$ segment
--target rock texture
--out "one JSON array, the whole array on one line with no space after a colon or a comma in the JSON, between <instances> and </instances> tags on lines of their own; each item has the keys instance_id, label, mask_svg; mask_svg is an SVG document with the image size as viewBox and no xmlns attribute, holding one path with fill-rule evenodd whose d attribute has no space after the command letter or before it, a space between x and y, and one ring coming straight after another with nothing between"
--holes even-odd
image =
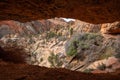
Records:
<instances>
[{"instance_id":1,"label":"rock texture","mask_svg":"<svg viewBox=\"0 0 120 80\"><path fill-rule=\"evenodd\" d=\"M119 0L59 0L61 1L55 0L0 0L0 20L3 22L0 22L0 45L2 48L0 46L0 80L42 80L40 79L49 80L47 79L56 80L107 80L105 79L112 80L119 80L120 78L119 74L120 74L120 52L119 48L120 46L120 38L119 34L120 32L119 26L120 17L120 9ZM77 47L76 52L78 52L82 55L77 55L71 59L77 61L72 64L68 65L70 58L66 54L64 46L67 41L72 39L74 37L81 37L87 41L82 43L81 43L75 45ZM57 21L53 19L51 20L41 20L39 19L51 18L55 17L67 17L79 19L90 23L80 22L82 21L66 23L62 20ZM94 73L104 73L111 72L115 71L115 73L103 74L87 74L59 68L64 67L70 69L75 66L75 70L83 71L88 68L85 67L90 67L95 68ZM106 39L99 39L95 36L98 34ZM77 33L88 34L84 36L85 35L76 36ZM56 67L51 69L42 67L39 66ZM103 23L108 22L115 22L113 21L118 21L114 23L103 24ZM91 23L102 23L102 24L89 24ZM27 23L21 23L17 21L25 22ZM8 21L2 21L6 19ZM91 39L88 42L87 39ZM82 60L79 63L79 59ZM85 63L87 65L81 65ZM40 65L38 66L32 66L34 65ZM78 65L76 69L75 65ZM102 43L99 44L100 40ZM91 69L86 70L90 71ZM103 33L107 33L106 35ZM99 59L103 59L99 61ZM81 70L81 66L83 67ZM31 21L36 20L38 21ZM88 35L93 34L95 35ZM84 45L89 44L91 45ZM87 57L86 59L85 54ZM97 50L97 54L96 51L94 51ZM112 65L111 63L112 60Z\"/></svg>"},{"instance_id":2,"label":"rock texture","mask_svg":"<svg viewBox=\"0 0 120 80\"><path fill-rule=\"evenodd\" d=\"M36 0L38 1L32 0L19 0L21 1L15 0L1 0L0 3L0 20L15 20L23 22L26 21L30 21L35 20L48 18L61 17L68 17L78 19L80 20L89 22L94 23L98 23L111 22L120 20L120 4L119 6L120 0L87 0L54 0Z\"/></svg>"},{"instance_id":3,"label":"rock texture","mask_svg":"<svg viewBox=\"0 0 120 80\"><path fill-rule=\"evenodd\" d=\"M89 73L89 74L73 71L68 70L60 68L59 69L53 68L48 68L37 66L30 65L26 64L23 64L23 62L19 62L19 63L20 64L16 63L17 64L13 63L16 59L16 58L10 55L10 56L8 57L11 57L11 61L8 62L7 60L7 63L5 59L4 61L0 59L0 79L3 80L12 80L10 79L15 80L38 80L42 79L46 80L50 79L48 80L58 80L60 79L65 80L69 80L67 79L72 80L107 80L105 79L112 80L116 80L120 79L120 75L119 77L120 72L118 69L117 73L108 74L93 74ZM11 50L14 51L15 48L12 49L12 48L9 48L9 52L7 52L0 47L0 56L1 58L1 53L4 54L8 54L8 53L10 54ZM20 54L21 54L21 52L19 53L19 50L16 51L18 51L17 54ZM18 58L22 60L23 60L22 56L21 58ZM16 54L15 52L14 54ZM98 73L98 71L96 72Z\"/></svg>"},{"instance_id":4,"label":"rock texture","mask_svg":"<svg viewBox=\"0 0 120 80\"><path fill-rule=\"evenodd\" d=\"M8 30L14 33L8 33L7 35L5 34L1 34L2 37L1 39L1 43L0 45L3 47L7 47L8 45L13 47L14 46L22 46L29 54L31 56L29 62L28 62L29 64L42 66L51 67L51 65L49 61L48 62L48 57L52 55L50 54L53 53L56 55L60 55L61 57L65 55L65 52L64 45L70 34L69 31L70 25L68 28L69 23L68 23L61 19L49 19L47 20L35 21L24 23L22 23L14 21L9 21L11 24L7 21L1 22L1 30L0 28L1 33L5 30L2 29L7 26L3 26L6 25L11 29ZM19 28L16 29L12 28L10 28L14 26L13 25ZM21 26L17 25L20 24ZM29 25L29 29L28 27ZM36 28L37 26L37 30ZM19 31L20 30L22 31Z\"/></svg>"},{"instance_id":5,"label":"rock texture","mask_svg":"<svg viewBox=\"0 0 120 80\"><path fill-rule=\"evenodd\" d=\"M120 38L119 34L115 34L111 33L104 34L102 31L103 27L100 27L104 24L94 24L88 23L81 21L78 20L67 22L60 18L54 18L56 19L39 20L23 23L16 21L10 20L12 21L1 21L0 24L0 47L0 68L2 68L0 71L3 74L0 74L0 79L2 80L17 79L26 79L28 80L33 79L37 80L38 79L46 79L51 78L52 80L57 79L67 79L65 75L67 75L66 74L70 76L72 75L77 77L75 78L71 78L68 80L81 79L80 75L85 76L84 80L91 79L95 80L98 79L116 79L114 80L119 79L119 70L117 73L116 71L120 69L120 61L119 63L120 57L120 49L119 51L120 43ZM106 74L102 74L98 75L92 74L88 76L88 74L84 74L79 72L70 71L65 69L55 69L57 68L66 68L72 70L76 70L86 72L98 73L102 73L115 72L114 75L110 74L112 73ZM119 23L119 21L114 23L109 23L109 26L106 27L111 27L112 26L116 27L116 23ZM75 57L68 56L72 53L70 52L75 52L71 54L76 54ZM45 67L54 68L54 69L43 68ZM113 77L102 77L106 75L107 76L111 76ZM111 61L112 59L113 63L111 65ZM83 66L82 69L78 67ZM13 69L11 73L11 68L15 68ZM76 45L72 44L76 42ZM37 67L39 66L45 66L43 67ZM39 76L40 77L35 77L35 76ZM55 76L53 79L54 74ZM94 78L90 78L93 77L94 75ZM73 57L72 61L71 59ZM118 30L119 26L117 29ZM34 65L39 65L37 66ZM68 73L71 72L70 74ZM101 76L100 78L98 77Z\"/></svg>"},{"instance_id":6,"label":"rock texture","mask_svg":"<svg viewBox=\"0 0 120 80\"><path fill-rule=\"evenodd\" d=\"M101 29L102 34L103 33L110 34L120 34L120 22L115 22L111 24L110 23L102 24Z\"/></svg>"},{"instance_id":7,"label":"rock texture","mask_svg":"<svg viewBox=\"0 0 120 80\"><path fill-rule=\"evenodd\" d=\"M8 47L13 47L18 46L24 48L24 49L29 55L28 59L26 62L29 64L42 66L49 67L65 67L69 69L74 69L76 65L81 65L81 63L76 62L74 63L76 64L72 63L66 67L67 63L71 60L66 58L68 57L67 56L66 53L70 54L69 48L74 40L74 38L77 42L78 47L79 46L76 51L78 52L78 59L82 60L83 63L90 63L91 67L88 66L87 70L88 68L97 69L97 67L103 64L101 63L106 64L106 62L107 61L103 60L109 57L117 54L119 55L119 49L120 45L119 40L119 34L117 34L118 36L112 34L114 33L107 33L105 36L102 30L106 30L101 26L106 25L108 26L106 27L116 27L117 24L118 26L119 21L113 23L99 24L94 24L88 23L78 20L67 22L65 21L61 18L53 18L55 19L39 20L23 23L16 21L10 20L12 21L4 21L0 22L0 26L1 38L0 40L1 42L0 46L5 47L3 48L10 46ZM8 31L10 33L4 33L4 31ZM116 30L117 30L120 28L118 27ZM89 62L90 60L91 62L91 63ZM95 57L90 57L93 56Z\"/></svg>"},{"instance_id":8,"label":"rock texture","mask_svg":"<svg viewBox=\"0 0 120 80\"><path fill-rule=\"evenodd\" d=\"M24 23L17 21L9 20L11 21L1 21L0 24L0 37L5 36L3 35L17 33L21 35L25 35L36 34L40 34L49 30L51 29L49 28L53 28L57 29L57 27L62 26L67 26L70 24L66 22L61 19L57 20L58 19L48 19L46 20L38 20Z\"/></svg>"}]
</instances>

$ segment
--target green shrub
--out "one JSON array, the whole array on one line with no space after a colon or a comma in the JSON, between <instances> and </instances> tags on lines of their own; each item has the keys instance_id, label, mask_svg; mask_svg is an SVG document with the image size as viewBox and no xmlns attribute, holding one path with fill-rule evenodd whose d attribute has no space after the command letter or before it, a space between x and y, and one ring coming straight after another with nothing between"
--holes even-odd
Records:
<instances>
[{"instance_id":1,"label":"green shrub","mask_svg":"<svg viewBox=\"0 0 120 80\"><path fill-rule=\"evenodd\" d=\"M48 58L49 63L50 61L51 67L58 67L62 66L63 62L60 60L58 55L56 55L52 52L50 56Z\"/></svg>"},{"instance_id":2,"label":"green shrub","mask_svg":"<svg viewBox=\"0 0 120 80\"><path fill-rule=\"evenodd\" d=\"M76 49L72 46L71 46L67 53L68 56L72 56L76 54L77 53L77 49Z\"/></svg>"},{"instance_id":3,"label":"green shrub","mask_svg":"<svg viewBox=\"0 0 120 80\"><path fill-rule=\"evenodd\" d=\"M93 39L94 39L99 36L99 35L95 33L91 33L87 35L87 39L90 39L88 40Z\"/></svg>"},{"instance_id":4,"label":"green shrub","mask_svg":"<svg viewBox=\"0 0 120 80\"><path fill-rule=\"evenodd\" d=\"M54 63L55 65L54 59L55 61L56 57L53 52L52 54L51 52L51 54L48 58L49 63L50 61L51 67L55 67L55 66Z\"/></svg>"},{"instance_id":5,"label":"green shrub","mask_svg":"<svg viewBox=\"0 0 120 80\"><path fill-rule=\"evenodd\" d=\"M82 49L87 49L91 46L89 44L82 41L79 42L79 47Z\"/></svg>"},{"instance_id":6,"label":"green shrub","mask_svg":"<svg viewBox=\"0 0 120 80\"><path fill-rule=\"evenodd\" d=\"M78 51L76 50L82 50L84 51L80 54L84 54L85 50L87 53L85 53L85 54L95 51L95 48L97 51L97 47L98 49L100 45L101 46L103 39L101 38L103 38L100 34L94 33L82 33L80 34L76 34L67 42L65 46L66 54L70 56L71 56L75 55ZM77 48L73 45L74 43L75 41L77 45Z\"/></svg>"},{"instance_id":7,"label":"green shrub","mask_svg":"<svg viewBox=\"0 0 120 80\"><path fill-rule=\"evenodd\" d=\"M70 28L70 35L73 35L73 28Z\"/></svg>"},{"instance_id":8,"label":"green shrub","mask_svg":"<svg viewBox=\"0 0 120 80\"><path fill-rule=\"evenodd\" d=\"M91 73L91 71L95 70L90 68L89 69L85 69L83 72L87 73Z\"/></svg>"},{"instance_id":9,"label":"green shrub","mask_svg":"<svg viewBox=\"0 0 120 80\"><path fill-rule=\"evenodd\" d=\"M50 31L51 32L47 32L47 34L46 38L49 39L54 37L58 35L54 32Z\"/></svg>"},{"instance_id":10,"label":"green shrub","mask_svg":"<svg viewBox=\"0 0 120 80\"><path fill-rule=\"evenodd\" d=\"M106 65L102 63L103 64L98 64L100 65L96 68L100 70L105 70L106 69Z\"/></svg>"},{"instance_id":11,"label":"green shrub","mask_svg":"<svg viewBox=\"0 0 120 80\"><path fill-rule=\"evenodd\" d=\"M77 53L77 48L75 48L74 43L77 43L77 41L73 41L69 47L68 52L67 50L67 55L70 56L76 55Z\"/></svg>"}]
</instances>

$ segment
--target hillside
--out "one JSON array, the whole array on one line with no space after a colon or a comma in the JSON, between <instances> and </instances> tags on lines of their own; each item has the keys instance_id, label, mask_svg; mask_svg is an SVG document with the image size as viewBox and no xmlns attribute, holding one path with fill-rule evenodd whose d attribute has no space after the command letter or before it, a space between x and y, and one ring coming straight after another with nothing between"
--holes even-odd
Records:
<instances>
[{"instance_id":1,"label":"hillside","mask_svg":"<svg viewBox=\"0 0 120 80\"><path fill-rule=\"evenodd\" d=\"M98 67L103 67L102 72L103 73L109 72L113 72L120 68L119 55L120 51L119 49L120 45L120 41L119 30L120 32L119 26L120 22L107 23L103 24L94 24L88 23L78 20L67 22L66 22L61 18L54 18L56 19L39 20L23 23L16 21L10 20L12 21L4 21L0 22L0 26L1 38L0 40L1 42L0 46L4 48L5 49L9 50L10 47L14 48L18 47L24 50L27 54L28 55L24 61L28 64L35 65L37 65L52 68L66 68L72 70L76 70L84 72L86 72L86 70L91 71L100 70L102 69ZM113 66L111 67L109 69L109 66ZM113 61L111 64L111 60ZM4 33L7 32L9 33Z\"/></svg>"}]
</instances>

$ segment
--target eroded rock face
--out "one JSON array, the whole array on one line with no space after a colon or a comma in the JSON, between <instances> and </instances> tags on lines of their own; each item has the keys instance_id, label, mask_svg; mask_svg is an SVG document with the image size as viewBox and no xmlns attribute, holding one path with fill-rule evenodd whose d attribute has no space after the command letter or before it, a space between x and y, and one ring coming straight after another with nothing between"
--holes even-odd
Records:
<instances>
[{"instance_id":1,"label":"eroded rock face","mask_svg":"<svg viewBox=\"0 0 120 80\"><path fill-rule=\"evenodd\" d=\"M91 65L83 69L78 69L81 71L85 71L83 70L91 68L96 70L100 65L100 68L102 64L106 64L106 62L107 58L108 58L115 55L119 60L119 56L120 50L119 51L120 43L119 34L116 36L115 34L113 38L112 32L111 34L110 33L103 35L101 25L106 25L104 24L93 24L85 22L78 20L67 22L65 21L61 18L53 18L55 19L39 20L34 21L23 23L22 23L18 21L12 21L14 20L8 21L4 21L0 22L0 32L3 33L4 33L4 30L9 31L14 33L11 33L2 34L2 38L0 40L0 46L4 47L2 48L11 47L16 47L18 46L23 48L29 55L26 59L28 59L24 61L27 62L29 64L42 66L49 67L62 67L67 68L73 70L75 70L75 66L84 64L88 64ZM72 60L74 61L68 65L69 61L70 61L70 57L68 58L69 53L71 56L71 52L74 56L74 52L75 53L79 54L75 56L78 56ZM120 22L117 22L113 23L106 23L107 27L116 27L116 25ZM78 47L77 49L74 49L74 45L71 45L75 40ZM118 67L113 70L113 71L119 68L120 63L119 63L114 67ZM108 69L111 70L112 70L112 68ZM80 59L80 62L76 62L79 61ZM108 37L109 34L110 36ZM7 26L7 30L6 28Z\"/></svg>"},{"instance_id":2,"label":"eroded rock face","mask_svg":"<svg viewBox=\"0 0 120 80\"><path fill-rule=\"evenodd\" d=\"M93 24L82 21L78 20L76 20L73 25L71 25L72 28L79 33L80 33L84 32L82 33L87 32L89 33L90 32L95 33L99 33L101 29L101 24Z\"/></svg>"},{"instance_id":3,"label":"eroded rock face","mask_svg":"<svg viewBox=\"0 0 120 80\"><path fill-rule=\"evenodd\" d=\"M73 29L73 31L82 32L92 32L97 33L95 32L100 32L101 26L101 24L93 24L78 20L73 21L69 22L64 21L62 18L55 18L53 19L39 20L23 23L22 23L18 21L12 21L14 20L6 21L1 21L0 24L0 33L1 37L8 34L19 33L17 34L23 35L36 34L34 35L39 34L40 34L44 32L49 31L49 30L54 31L55 28L56 31L62 27L69 27ZM57 34L61 33L62 32L62 34L66 34L66 32L64 29L63 31L58 31Z\"/></svg>"},{"instance_id":4,"label":"eroded rock face","mask_svg":"<svg viewBox=\"0 0 120 80\"><path fill-rule=\"evenodd\" d=\"M96 23L111 22L120 20L120 4L119 6L120 0L87 0L36 0L38 1L32 0L19 0L21 1L15 0L1 0L0 3L0 20L14 20L23 22L26 21L30 21L34 20L50 18L59 17L68 17L78 19L84 21L90 22L92 23Z\"/></svg>"},{"instance_id":5,"label":"eroded rock face","mask_svg":"<svg viewBox=\"0 0 120 80\"><path fill-rule=\"evenodd\" d=\"M101 28L101 32L107 34L120 34L120 22L118 21L119 22L110 23L102 24Z\"/></svg>"}]
</instances>

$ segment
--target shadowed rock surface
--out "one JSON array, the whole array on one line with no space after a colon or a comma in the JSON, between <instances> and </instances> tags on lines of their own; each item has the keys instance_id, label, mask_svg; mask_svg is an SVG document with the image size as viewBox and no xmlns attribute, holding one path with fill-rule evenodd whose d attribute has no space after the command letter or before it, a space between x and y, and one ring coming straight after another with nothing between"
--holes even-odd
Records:
<instances>
[{"instance_id":1,"label":"shadowed rock surface","mask_svg":"<svg viewBox=\"0 0 120 80\"><path fill-rule=\"evenodd\" d=\"M68 70L59 68L60 69L52 68L48 68L37 66L30 65L24 64L16 64L9 62L5 62L5 60L1 60L0 58L0 80L104 80L108 79L109 80L116 80L120 79L120 73L118 70L117 73L107 74L89 74L78 72ZM3 54L6 54L6 50L5 52L1 47L0 49L0 57L2 53ZM8 56L11 57L11 61L14 61L15 58L16 60L16 58L12 56ZM16 54L20 54L19 52Z\"/></svg>"},{"instance_id":2,"label":"shadowed rock surface","mask_svg":"<svg viewBox=\"0 0 120 80\"><path fill-rule=\"evenodd\" d=\"M18 48L6 48L6 50L3 50L0 46L0 60L7 61L5 62L18 63L25 63L25 59L27 55L26 53L25 55L25 53L22 49Z\"/></svg>"},{"instance_id":3,"label":"shadowed rock surface","mask_svg":"<svg viewBox=\"0 0 120 80\"><path fill-rule=\"evenodd\" d=\"M120 0L87 0L18 0L0 0L0 20L14 20L23 22L28 21L43 19L49 18L60 17L68 17L78 19L80 20L89 22L94 23L101 23L110 22L119 21L120 19L120 4L119 6Z\"/></svg>"}]
</instances>

